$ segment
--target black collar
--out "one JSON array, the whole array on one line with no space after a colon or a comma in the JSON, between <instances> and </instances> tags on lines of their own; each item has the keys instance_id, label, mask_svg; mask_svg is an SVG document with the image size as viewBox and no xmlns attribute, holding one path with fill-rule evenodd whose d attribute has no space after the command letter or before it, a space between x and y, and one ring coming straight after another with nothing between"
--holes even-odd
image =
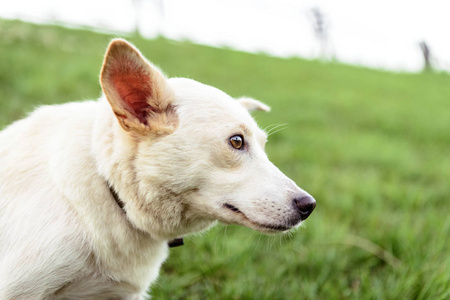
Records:
<instances>
[{"instance_id":1,"label":"black collar","mask_svg":"<svg viewBox=\"0 0 450 300\"><path fill-rule=\"evenodd\" d=\"M114 199L122 211L126 214L126 212L124 208L125 205L123 201L122 202L114 188L110 185L109 184L109 189ZM168 241L168 246L171 247L176 247L184 245L184 241L183 238L175 238L175 239Z\"/></svg>"}]
</instances>

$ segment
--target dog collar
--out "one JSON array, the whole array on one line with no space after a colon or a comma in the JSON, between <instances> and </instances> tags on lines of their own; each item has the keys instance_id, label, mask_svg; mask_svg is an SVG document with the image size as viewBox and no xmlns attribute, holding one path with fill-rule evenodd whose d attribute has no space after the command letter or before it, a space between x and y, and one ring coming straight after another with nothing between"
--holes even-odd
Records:
<instances>
[{"instance_id":1,"label":"dog collar","mask_svg":"<svg viewBox=\"0 0 450 300\"><path fill-rule=\"evenodd\" d=\"M109 184L109 189L115 201L120 208L123 212L125 215L126 213L126 212L124 208L125 205L123 201L122 202L114 188L110 185ZM176 238L172 240L168 241L168 246L172 248L184 245L184 241L182 237L180 238Z\"/></svg>"}]
</instances>

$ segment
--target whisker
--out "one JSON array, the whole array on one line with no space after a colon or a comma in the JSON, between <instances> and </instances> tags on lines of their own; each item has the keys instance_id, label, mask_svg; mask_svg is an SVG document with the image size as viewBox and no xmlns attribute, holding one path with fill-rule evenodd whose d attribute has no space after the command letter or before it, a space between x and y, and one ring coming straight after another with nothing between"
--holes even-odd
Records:
<instances>
[{"instance_id":1,"label":"whisker","mask_svg":"<svg viewBox=\"0 0 450 300\"><path fill-rule=\"evenodd\" d=\"M226 254L225 253L228 243L227 231L228 225L225 226L224 237L222 247L222 254Z\"/></svg>"},{"instance_id":2,"label":"whisker","mask_svg":"<svg viewBox=\"0 0 450 300\"><path fill-rule=\"evenodd\" d=\"M288 128L288 126L284 126L286 127L280 127L275 130L274 130L269 133L268 132L268 137L280 131Z\"/></svg>"},{"instance_id":3,"label":"whisker","mask_svg":"<svg viewBox=\"0 0 450 300\"><path fill-rule=\"evenodd\" d=\"M281 126L287 125L287 123L282 123L284 124L273 124L269 125L265 128L263 129L265 133L266 132L268 134L273 130Z\"/></svg>"},{"instance_id":4,"label":"whisker","mask_svg":"<svg viewBox=\"0 0 450 300\"><path fill-rule=\"evenodd\" d=\"M261 239L262 235L260 234L258 234L258 240L256 244L254 249L254 253L256 253L257 248L258 249Z\"/></svg>"},{"instance_id":5,"label":"whisker","mask_svg":"<svg viewBox=\"0 0 450 300\"><path fill-rule=\"evenodd\" d=\"M280 128L284 128L289 124L285 123L282 123L284 124L278 124L274 126L271 127L266 133L269 135L274 134L272 133Z\"/></svg>"},{"instance_id":6,"label":"whisker","mask_svg":"<svg viewBox=\"0 0 450 300\"><path fill-rule=\"evenodd\" d=\"M280 124L271 124L267 126L263 129L261 129L265 132L270 128L274 126L276 126Z\"/></svg>"},{"instance_id":7,"label":"whisker","mask_svg":"<svg viewBox=\"0 0 450 300\"><path fill-rule=\"evenodd\" d=\"M284 123L280 124L272 124L269 129L269 126L267 129L267 133L270 134L270 132L271 132L276 129L280 127L288 125L286 124L288 123Z\"/></svg>"},{"instance_id":8,"label":"whisker","mask_svg":"<svg viewBox=\"0 0 450 300\"><path fill-rule=\"evenodd\" d=\"M272 250L274 246L276 241L276 237L275 236L271 236L270 242L269 245L269 250Z\"/></svg>"}]
</instances>

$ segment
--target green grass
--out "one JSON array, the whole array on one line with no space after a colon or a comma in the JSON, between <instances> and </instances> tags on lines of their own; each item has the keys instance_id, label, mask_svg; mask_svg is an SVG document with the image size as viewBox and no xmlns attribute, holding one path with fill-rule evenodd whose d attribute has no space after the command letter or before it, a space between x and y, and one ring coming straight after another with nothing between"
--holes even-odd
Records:
<instances>
[{"instance_id":1,"label":"green grass","mask_svg":"<svg viewBox=\"0 0 450 300\"><path fill-rule=\"evenodd\" d=\"M189 77L220 88L233 96L248 95L262 100L272 106L273 111L268 114L259 113L255 115L262 128L279 123L288 123L288 127L270 137L267 149L270 158L283 171L317 199L318 205L305 226L292 235L265 236L245 228L221 225L202 235L188 237L184 247L172 249L170 257L161 270L161 277L151 290L155 299L450 299L450 76L446 74L397 74L332 63L328 64L298 59L282 59L199 46L186 42L174 42L162 38L150 41L134 36L127 37L151 60L171 76ZM22 117L35 106L46 103L55 103L99 97L98 77L104 52L111 35L10 21L0 20L0 127Z\"/></svg>"}]
</instances>

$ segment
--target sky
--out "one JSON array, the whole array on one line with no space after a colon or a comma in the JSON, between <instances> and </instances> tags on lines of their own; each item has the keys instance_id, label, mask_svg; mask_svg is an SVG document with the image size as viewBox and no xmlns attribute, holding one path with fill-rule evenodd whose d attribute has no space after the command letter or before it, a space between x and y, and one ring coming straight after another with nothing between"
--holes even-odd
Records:
<instances>
[{"instance_id":1,"label":"sky","mask_svg":"<svg viewBox=\"0 0 450 300\"><path fill-rule=\"evenodd\" d=\"M396 71L420 71L423 67L423 58L418 43L425 40L431 51L434 65L438 68L450 71L450 41L448 31L450 27L450 1L440 0L385 0L371 1L349 0L159 0L38 0L3 1L0 5L0 18L19 18L24 20L42 23L61 22L73 25L84 25L117 32L129 32L135 30L136 25L144 36L152 38L160 34L172 39L181 40L187 39L197 43L215 46L224 46L251 52L262 52L283 57L298 56L308 58L335 58L343 62ZM314 18L312 11L315 7L321 11L326 29L326 42L321 43L313 30Z\"/></svg>"}]
</instances>

